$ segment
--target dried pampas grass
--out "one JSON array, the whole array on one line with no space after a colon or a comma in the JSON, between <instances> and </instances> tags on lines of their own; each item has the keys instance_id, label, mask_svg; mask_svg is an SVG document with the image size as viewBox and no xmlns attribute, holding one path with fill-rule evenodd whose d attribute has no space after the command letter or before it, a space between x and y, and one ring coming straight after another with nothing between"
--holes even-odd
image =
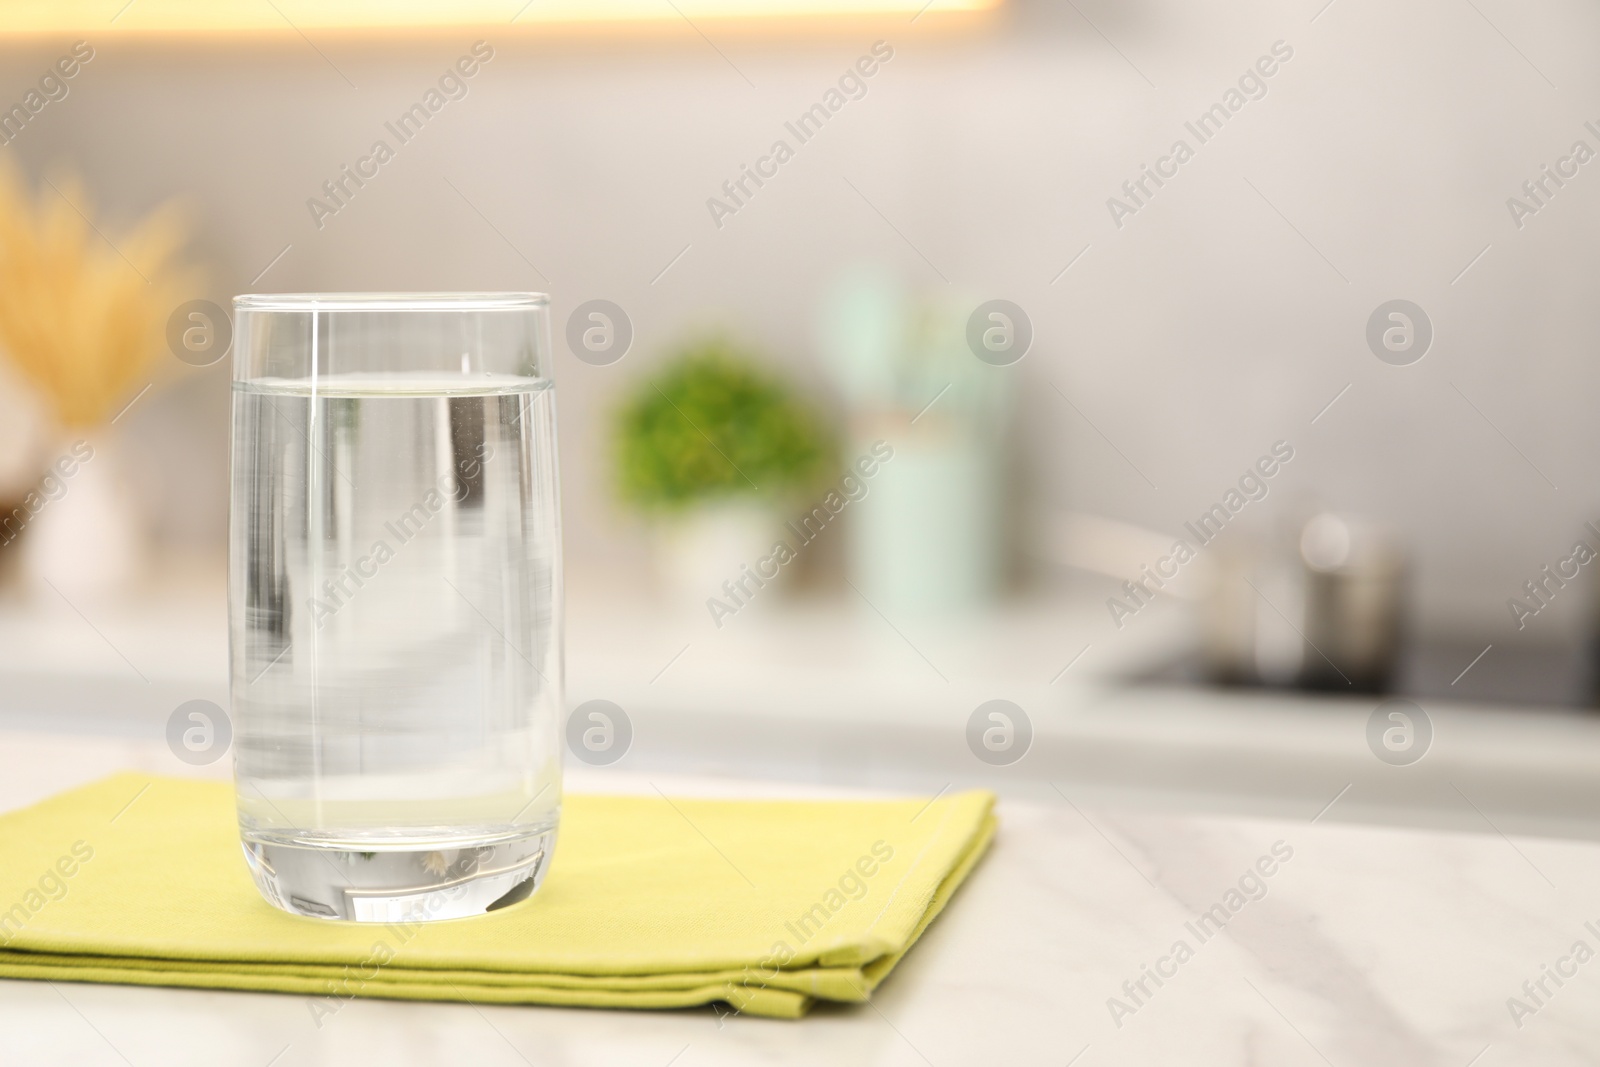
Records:
<instances>
[{"instance_id":1,"label":"dried pampas grass","mask_svg":"<svg viewBox=\"0 0 1600 1067\"><path fill-rule=\"evenodd\" d=\"M176 257L185 237L175 209L161 208L126 234L111 234L90 220L91 209L80 182L67 178L45 179L35 199L10 167L0 167L0 347L52 404L56 416L66 428L97 427L154 378L152 364L166 346L166 321L193 284Z\"/></svg>"}]
</instances>

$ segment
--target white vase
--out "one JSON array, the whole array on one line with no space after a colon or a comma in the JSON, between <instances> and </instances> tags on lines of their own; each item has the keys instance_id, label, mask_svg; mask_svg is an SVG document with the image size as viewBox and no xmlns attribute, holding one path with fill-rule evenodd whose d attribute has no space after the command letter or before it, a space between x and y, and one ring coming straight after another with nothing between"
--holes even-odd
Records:
<instances>
[{"instance_id":1,"label":"white vase","mask_svg":"<svg viewBox=\"0 0 1600 1067\"><path fill-rule=\"evenodd\" d=\"M0 501L8 503L22 499L36 474L43 452L50 440L47 417L37 394L0 357Z\"/></svg>"},{"instance_id":2,"label":"white vase","mask_svg":"<svg viewBox=\"0 0 1600 1067\"><path fill-rule=\"evenodd\" d=\"M38 395L0 357L0 586L9 585L21 571L21 533L30 517L24 502L33 485L44 450L49 442L48 421Z\"/></svg>"},{"instance_id":3,"label":"white vase","mask_svg":"<svg viewBox=\"0 0 1600 1067\"><path fill-rule=\"evenodd\" d=\"M28 516L22 540L24 581L52 589L71 600L100 599L125 590L137 578L145 551L137 506L110 437L91 433L65 441L55 452L38 485L24 501Z\"/></svg>"}]
</instances>

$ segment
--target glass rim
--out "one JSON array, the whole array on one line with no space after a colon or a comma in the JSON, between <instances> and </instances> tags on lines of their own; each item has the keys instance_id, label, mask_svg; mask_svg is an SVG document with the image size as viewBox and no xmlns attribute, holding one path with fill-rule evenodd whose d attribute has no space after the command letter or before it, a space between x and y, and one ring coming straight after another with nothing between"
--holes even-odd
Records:
<instances>
[{"instance_id":1,"label":"glass rim","mask_svg":"<svg viewBox=\"0 0 1600 1067\"><path fill-rule=\"evenodd\" d=\"M243 294L233 297L235 311L332 312L374 312L483 311L514 310L547 307L550 301L548 294L535 292L366 292Z\"/></svg>"}]
</instances>

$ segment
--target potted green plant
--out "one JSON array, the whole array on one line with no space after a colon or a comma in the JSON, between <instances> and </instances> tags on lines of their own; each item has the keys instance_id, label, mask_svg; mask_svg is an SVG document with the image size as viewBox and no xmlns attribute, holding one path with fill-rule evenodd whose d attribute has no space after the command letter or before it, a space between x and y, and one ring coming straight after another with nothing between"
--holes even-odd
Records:
<instances>
[{"instance_id":1,"label":"potted green plant","mask_svg":"<svg viewBox=\"0 0 1600 1067\"><path fill-rule=\"evenodd\" d=\"M687 344L657 372L641 382L618 410L614 428L617 483L621 497L656 525L662 577L673 591L695 600L720 595L722 586L771 550L782 526L782 511L820 481L831 449L823 420L787 383L763 368L750 353L723 337L710 337Z\"/></svg>"}]
</instances>

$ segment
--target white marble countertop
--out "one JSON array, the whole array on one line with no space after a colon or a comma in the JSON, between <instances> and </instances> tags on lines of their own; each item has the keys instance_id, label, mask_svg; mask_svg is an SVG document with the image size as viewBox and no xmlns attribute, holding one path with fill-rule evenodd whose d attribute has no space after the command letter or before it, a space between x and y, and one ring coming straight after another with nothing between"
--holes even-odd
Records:
<instances>
[{"instance_id":1,"label":"white marble countertop","mask_svg":"<svg viewBox=\"0 0 1600 1067\"><path fill-rule=\"evenodd\" d=\"M1078 802L1070 787L1052 803L1002 800L1000 832L988 857L868 1006L826 1007L800 1022L721 1017L711 1009L653 1013L356 1001L318 1028L304 998L296 996L0 981L0 1058L7 1064L233 1064L255 1067L336 1064L621 1064L669 1067L759 1062L899 1065L1010 1064L1425 1065L1592 1064L1600 1060L1600 1027L1594 1009L1600 965L1574 945L1600 951L1600 845L1579 841L1338 824L1338 803L1315 822L1109 809ZM121 767L196 774L150 741L0 733L0 808L14 808ZM661 788L680 792L819 792L820 788L579 770L568 784L573 789ZM223 776L227 761L198 772ZM1546 969L1576 973L1556 983ZM1166 972L1158 986L1146 967Z\"/></svg>"}]
</instances>

